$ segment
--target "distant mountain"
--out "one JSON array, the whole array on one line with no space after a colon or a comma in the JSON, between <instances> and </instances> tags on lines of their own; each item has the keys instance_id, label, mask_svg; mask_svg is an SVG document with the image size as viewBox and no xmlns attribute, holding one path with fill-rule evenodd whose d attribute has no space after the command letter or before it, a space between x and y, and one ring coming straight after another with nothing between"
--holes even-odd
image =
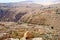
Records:
<instances>
[{"instance_id":1,"label":"distant mountain","mask_svg":"<svg viewBox=\"0 0 60 40\"><path fill-rule=\"evenodd\" d=\"M39 9L44 6L41 6L43 5L32 3L33 2L24 1L24 2L12 3L0 3L0 21L18 21L21 17L27 13L30 14L28 13L32 13L37 9L41 10Z\"/></svg>"},{"instance_id":2,"label":"distant mountain","mask_svg":"<svg viewBox=\"0 0 60 40\"><path fill-rule=\"evenodd\" d=\"M14 21L15 23L16 21L20 20L21 17L24 16L25 14L30 14L31 13L31 14L35 14L35 15L44 11L46 11L46 9L50 10L50 9L54 9L55 11L56 7L59 7L59 8L57 8L58 9L60 8L60 4L54 4L54 5L44 6L39 4L37 4L30 1L17 2L17 3L0 3L0 21ZM37 13L35 14L35 13ZM29 15L28 16L29 16Z\"/></svg>"},{"instance_id":3,"label":"distant mountain","mask_svg":"<svg viewBox=\"0 0 60 40\"><path fill-rule=\"evenodd\" d=\"M7 7L26 7L24 6L29 7L42 7L44 5L37 4L30 1L23 1L23 2L11 3L0 3L0 6Z\"/></svg>"},{"instance_id":4,"label":"distant mountain","mask_svg":"<svg viewBox=\"0 0 60 40\"><path fill-rule=\"evenodd\" d=\"M57 4L49 5L49 7L54 8L60 8L60 3Z\"/></svg>"},{"instance_id":5,"label":"distant mountain","mask_svg":"<svg viewBox=\"0 0 60 40\"><path fill-rule=\"evenodd\" d=\"M43 7L46 9L59 9L60 7L60 3L55 4L50 5Z\"/></svg>"}]
</instances>

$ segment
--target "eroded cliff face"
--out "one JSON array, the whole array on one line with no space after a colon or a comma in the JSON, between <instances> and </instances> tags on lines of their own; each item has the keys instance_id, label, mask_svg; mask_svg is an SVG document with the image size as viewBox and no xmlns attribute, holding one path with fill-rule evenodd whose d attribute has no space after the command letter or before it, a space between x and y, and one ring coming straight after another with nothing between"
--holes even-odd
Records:
<instances>
[{"instance_id":1,"label":"eroded cliff face","mask_svg":"<svg viewBox=\"0 0 60 40\"><path fill-rule=\"evenodd\" d=\"M22 15L26 14L26 10L25 12L21 12L19 9L19 11L16 9L0 9L0 21L14 21L12 22L17 21L22 17L20 16L24 16ZM17 11L16 12L16 10L17 10Z\"/></svg>"}]
</instances>

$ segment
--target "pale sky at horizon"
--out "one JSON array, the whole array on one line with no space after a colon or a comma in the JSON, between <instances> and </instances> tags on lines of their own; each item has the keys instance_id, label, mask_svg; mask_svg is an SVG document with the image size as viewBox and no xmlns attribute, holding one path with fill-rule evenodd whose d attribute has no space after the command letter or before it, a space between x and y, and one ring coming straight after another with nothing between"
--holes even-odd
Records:
<instances>
[{"instance_id":1,"label":"pale sky at horizon","mask_svg":"<svg viewBox=\"0 0 60 40\"><path fill-rule=\"evenodd\" d=\"M15 2L27 1L31 1L35 3L46 5L55 4L56 3L60 3L60 0L0 0L0 3L4 3Z\"/></svg>"},{"instance_id":2,"label":"pale sky at horizon","mask_svg":"<svg viewBox=\"0 0 60 40\"><path fill-rule=\"evenodd\" d=\"M0 3L5 3L14 2L18 2L25 1L27 0L0 0Z\"/></svg>"}]
</instances>

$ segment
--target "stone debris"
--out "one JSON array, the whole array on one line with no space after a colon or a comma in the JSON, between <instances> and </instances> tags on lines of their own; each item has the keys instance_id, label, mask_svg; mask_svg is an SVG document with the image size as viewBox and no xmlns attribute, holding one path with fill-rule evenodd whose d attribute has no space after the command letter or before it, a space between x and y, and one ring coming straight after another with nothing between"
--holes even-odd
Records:
<instances>
[{"instance_id":1,"label":"stone debris","mask_svg":"<svg viewBox=\"0 0 60 40\"><path fill-rule=\"evenodd\" d=\"M31 40L44 40L41 38L34 38Z\"/></svg>"},{"instance_id":2,"label":"stone debris","mask_svg":"<svg viewBox=\"0 0 60 40\"><path fill-rule=\"evenodd\" d=\"M22 37L24 38L19 39L22 40L26 40L26 38Z\"/></svg>"},{"instance_id":3,"label":"stone debris","mask_svg":"<svg viewBox=\"0 0 60 40\"><path fill-rule=\"evenodd\" d=\"M7 33L0 33L0 40L3 39L5 39L9 37L9 34Z\"/></svg>"},{"instance_id":4,"label":"stone debris","mask_svg":"<svg viewBox=\"0 0 60 40\"><path fill-rule=\"evenodd\" d=\"M0 37L2 37L3 36L7 34L5 33L0 33Z\"/></svg>"},{"instance_id":5,"label":"stone debris","mask_svg":"<svg viewBox=\"0 0 60 40\"><path fill-rule=\"evenodd\" d=\"M17 38L9 38L9 40L20 40Z\"/></svg>"}]
</instances>

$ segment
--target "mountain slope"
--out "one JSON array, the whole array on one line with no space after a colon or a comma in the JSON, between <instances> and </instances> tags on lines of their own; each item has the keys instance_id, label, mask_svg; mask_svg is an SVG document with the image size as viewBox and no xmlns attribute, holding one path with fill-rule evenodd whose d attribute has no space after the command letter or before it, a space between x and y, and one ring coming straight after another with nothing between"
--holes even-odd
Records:
<instances>
[{"instance_id":1,"label":"mountain slope","mask_svg":"<svg viewBox=\"0 0 60 40\"><path fill-rule=\"evenodd\" d=\"M35 9L42 7L42 5L33 3L31 2L20 2L18 3L0 3L0 21L18 21L21 17L22 16L27 13L29 14L31 12L35 11Z\"/></svg>"},{"instance_id":2,"label":"mountain slope","mask_svg":"<svg viewBox=\"0 0 60 40\"><path fill-rule=\"evenodd\" d=\"M56 12L60 8L60 4L54 4L55 5L43 6L44 5L36 4L32 2L24 1L24 2L18 2L18 3L0 3L0 21L17 21L20 20L20 18L22 18L22 16L25 16L25 14L27 14L27 16L31 16L29 14L31 14L31 15L36 15L42 12L44 13L48 12L49 14L52 15L49 13L50 11L55 11ZM27 19L25 18L24 20ZM51 10L49 11L49 10ZM47 11L48 10L48 11ZM36 14L35 14L36 13ZM39 22L39 21L38 22Z\"/></svg>"}]
</instances>

